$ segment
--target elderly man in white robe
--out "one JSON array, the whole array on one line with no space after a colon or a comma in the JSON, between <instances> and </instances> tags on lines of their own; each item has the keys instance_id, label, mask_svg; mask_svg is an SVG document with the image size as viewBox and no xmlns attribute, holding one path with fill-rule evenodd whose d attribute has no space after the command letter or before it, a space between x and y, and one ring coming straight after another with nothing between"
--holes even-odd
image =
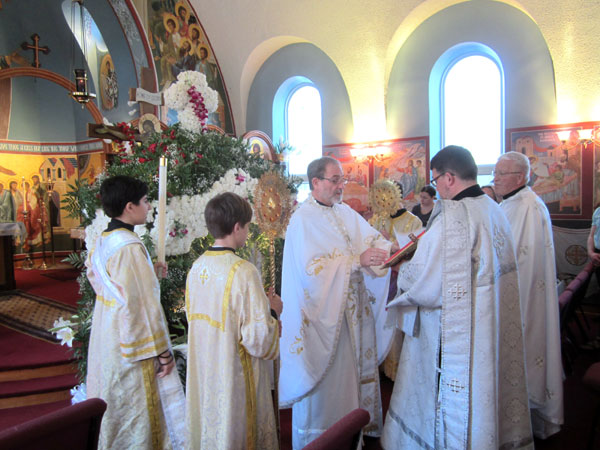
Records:
<instances>
[{"instance_id":1,"label":"elderly man in white robe","mask_svg":"<svg viewBox=\"0 0 600 450\"><path fill-rule=\"evenodd\" d=\"M528 187L530 164L527 156L516 152L507 152L500 157L495 167L494 180L497 192L502 196L503 200L500 206L505 213L512 229L518 265L521 305L524 328L527 382L533 430L535 436L543 439L559 431L563 420L563 374L561 356L558 297L556 287L556 275L555 256L551 221L547 208L539 196Z\"/></svg>"},{"instance_id":2,"label":"elderly man in white robe","mask_svg":"<svg viewBox=\"0 0 600 450\"><path fill-rule=\"evenodd\" d=\"M346 181L340 163L332 157L323 157L310 163L307 172L312 193L292 216L287 230L283 257L282 298L285 306L282 316L280 395L280 406L287 407L293 405L292 420L292 443L294 449L302 448L353 409L361 407L369 411L371 419L364 432L378 436L382 427L382 410L380 394L378 366L385 356L383 349L388 349L392 332L376 336L377 323L383 329L388 278L387 272L377 268L388 258L392 244L373 228L356 212L341 202Z\"/></svg>"},{"instance_id":3,"label":"elderly man in white robe","mask_svg":"<svg viewBox=\"0 0 600 450\"><path fill-rule=\"evenodd\" d=\"M515 256L510 227L499 206L484 193L476 182L477 167L469 151L461 147L449 146L437 153L431 161L433 181L442 199L436 203L426 234L420 240L413 258L400 266L398 281L398 296L388 304L388 322L403 329L405 336L393 393L387 415L381 443L384 449L532 449L533 445L526 387L519 295Z\"/></svg>"}]
</instances>

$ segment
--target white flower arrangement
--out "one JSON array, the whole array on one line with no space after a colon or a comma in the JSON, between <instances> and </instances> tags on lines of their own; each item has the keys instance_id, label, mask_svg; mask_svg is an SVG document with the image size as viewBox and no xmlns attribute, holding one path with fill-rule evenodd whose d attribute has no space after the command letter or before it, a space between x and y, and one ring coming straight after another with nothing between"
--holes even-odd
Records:
<instances>
[{"instance_id":1,"label":"white flower arrangement","mask_svg":"<svg viewBox=\"0 0 600 450\"><path fill-rule=\"evenodd\" d=\"M178 119L183 129L197 133L203 132L205 119L209 114L215 112L218 106L218 93L208 86L205 75L197 71L184 71L179 74L176 81L168 87L164 93L165 103L168 107L178 112ZM198 110L197 98L195 94L200 94L205 112Z\"/></svg>"},{"instance_id":2,"label":"white flower arrangement","mask_svg":"<svg viewBox=\"0 0 600 450\"><path fill-rule=\"evenodd\" d=\"M205 224L204 210L208 201L218 194L225 192L234 192L247 200L253 192L259 180L250 177L245 171L238 169L231 169L225 175L215 182L209 191L200 195L185 195L172 197L168 202L166 214L166 235L165 244L167 257L189 253L192 242L196 239L205 236L209 233ZM97 239L106 228L111 219L101 210L97 210L95 219L85 230L85 240L87 249L93 249ZM156 247L158 240L158 229L155 225L148 233L145 225L137 225L134 230L138 235L149 234ZM153 222L153 209L147 215L147 222ZM158 208L158 200L151 203L154 208Z\"/></svg>"},{"instance_id":3,"label":"white flower arrangement","mask_svg":"<svg viewBox=\"0 0 600 450\"><path fill-rule=\"evenodd\" d=\"M218 194L225 192L233 192L248 200L259 180L250 177L247 173L240 169L231 169L221 178L217 181L207 193L199 195L187 195L172 197L167 205L166 218L166 237L165 241L166 255L171 256L188 253L192 243L195 239L206 236L208 232L205 223L204 210L208 201ZM149 233L156 246L158 240L158 228L154 227ZM152 206L157 207L158 202L154 201Z\"/></svg>"}]
</instances>

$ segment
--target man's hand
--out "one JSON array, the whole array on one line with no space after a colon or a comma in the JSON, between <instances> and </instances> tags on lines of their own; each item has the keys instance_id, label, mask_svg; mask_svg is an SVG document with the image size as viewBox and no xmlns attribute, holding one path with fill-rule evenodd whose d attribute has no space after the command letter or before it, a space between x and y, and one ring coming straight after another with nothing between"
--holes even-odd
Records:
<instances>
[{"instance_id":1,"label":"man's hand","mask_svg":"<svg viewBox=\"0 0 600 450\"><path fill-rule=\"evenodd\" d=\"M277 295L274 291L272 287L269 291L268 296L270 304L270 308L274 310L277 314L278 318L281 314L283 309L283 304L281 299L279 295Z\"/></svg>"},{"instance_id":2,"label":"man's hand","mask_svg":"<svg viewBox=\"0 0 600 450\"><path fill-rule=\"evenodd\" d=\"M600 266L600 253L590 252L592 253L588 253L588 255L592 261L595 267L596 266Z\"/></svg>"},{"instance_id":3,"label":"man's hand","mask_svg":"<svg viewBox=\"0 0 600 450\"><path fill-rule=\"evenodd\" d=\"M364 251L360 256L360 264L362 267L377 266L382 265L384 261L389 257L388 252L382 249L376 248L370 248Z\"/></svg>"},{"instance_id":4,"label":"man's hand","mask_svg":"<svg viewBox=\"0 0 600 450\"><path fill-rule=\"evenodd\" d=\"M166 278L168 272L168 268L166 263L165 263L158 262L154 263L154 269L155 273L158 278L159 279Z\"/></svg>"}]
</instances>

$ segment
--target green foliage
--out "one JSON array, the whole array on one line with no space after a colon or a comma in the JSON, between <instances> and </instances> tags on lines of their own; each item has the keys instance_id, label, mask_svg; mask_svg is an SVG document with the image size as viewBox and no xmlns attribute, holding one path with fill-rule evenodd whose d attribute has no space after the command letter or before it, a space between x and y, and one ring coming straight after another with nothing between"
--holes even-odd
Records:
<instances>
[{"instance_id":1,"label":"green foliage","mask_svg":"<svg viewBox=\"0 0 600 450\"><path fill-rule=\"evenodd\" d=\"M144 145L134 146L130 154L123 152L117 154L93 186L77 183L64 201L65 207L73 217L81 218L83 227L89 225L95 217L95 211L100 207L99 188L102 181L107 177L118 175L128 175L145 181L149 185L148 199L153 200L158 198L158 171L160 156L168 158L168 178L167 191L169 196L205 194L229 169L242 169L255 179L268 171L277 171L283 176L284 169L249 152L248 145L241 140L216 133L193 134L181 129L177 124L159 133L155 133ZM214 243L214 239L210 235L194 240L188 254L167 257L168 276L160 280L161 300L169 326L174 345L187 341L187 324L184 310L186 277L194 262L204 251ZM80 379L85 380L87 360L87 352L95 294L84 271L79 278L81 298L78 307L75 340L78 344L75 348L75 354L79 359ZM270 243L255 224L251 224L251 230L246 246L236 252L242 257L261 264L264 283L268 290L272 283L269 267L270 261ZM280 293L280 276L283 241L279 238L276 242L276 290ZM79 256L71 255L66 259L80 270L84 269L85 256L84 252ZM178 370L185 381L185 362L177 351ZM301 180L290 178L287 186L295 193ZM153 243L145 234L142 238L150 254L154 254Z\"/></svg>"},{"instance_id":2,"label":"green foliage","mask_svg":"<svg viewBox=\"0 0 600 450\"><path fill-rule=\"evenodd\" d=\"M68 213L67 217L81 220L81 226L85 227L91 223L95 216L95 211L100 207L99 194L99 185L88 185L77 179L74 185L69 185L66 193L61 201L62 205L61 208Z\"/></svg>"}]
</instances>

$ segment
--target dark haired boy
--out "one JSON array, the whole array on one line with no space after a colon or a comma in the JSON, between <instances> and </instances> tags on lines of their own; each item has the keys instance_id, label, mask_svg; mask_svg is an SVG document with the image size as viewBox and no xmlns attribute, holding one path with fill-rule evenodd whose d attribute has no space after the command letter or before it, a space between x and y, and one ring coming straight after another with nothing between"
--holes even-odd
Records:
<instances>
[{"instance_id":1,"label":"dark haired boy","mask_svg":"<svg viewBox=\"0 0 600 450\"><path fill-rule=\"evenodd\" d=\"M187 277L186 296L186 310L188 322L188 349L186 390L187 426L190 448L231 449L278 449L275 418L271 393L270 361L279 355L279 321L270 314L270 307L278 316L282 310L281 298L273 293L269 299L265 294L258 270L250 263L235 255L234 251L243 246L247 238L252 211L248 202L235 194L227 192L210 199L205 210L205 218L208 229L215 239L215 244L196 260Z\"/></svg>"},{"instance_id":2,"label":"dark haired boy","mask_svg":"<svg viewBox=\"0 0 600 450\"><path fill-rule=\"evenodd\" d=\"M101 200L104 211L112 219L89 253L87 263L88 277L97 295L93 315L88 357L87 398L99 397L106 401L107 407L100 432L99 448L138 448L142 449L161 448L184 448L184 394L178 377L170 344L168 327L160 301L160 290L158 280L147 250L134 230L134 226L144 224L150 207L147 197L147 185L139 180L124 176L115 176L104 181L101 186ZM164 275L167 269L160 265Z\"/></svg>"}]
</instances>

